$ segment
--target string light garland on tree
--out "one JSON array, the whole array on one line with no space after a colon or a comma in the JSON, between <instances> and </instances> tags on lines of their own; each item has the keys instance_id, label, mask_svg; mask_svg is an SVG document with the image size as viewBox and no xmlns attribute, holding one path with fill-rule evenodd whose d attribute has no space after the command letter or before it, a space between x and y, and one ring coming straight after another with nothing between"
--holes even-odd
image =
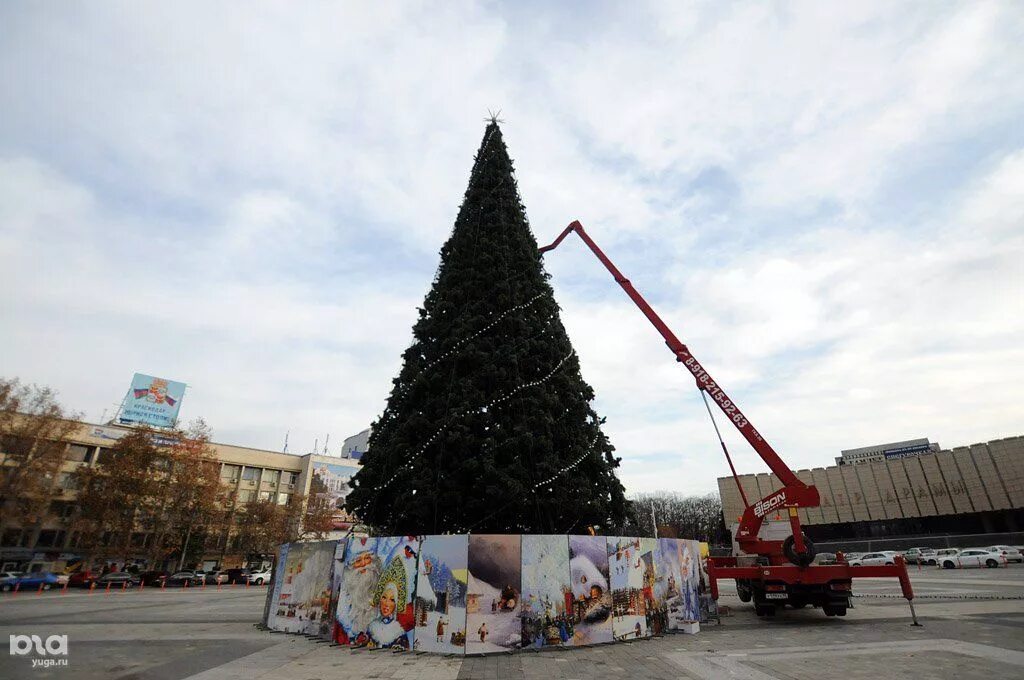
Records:
<instances>
[{"instance_id":1,"label":"string light garland on tree","mask_svg":"<svg viewBox=\"0 0 1024 680\"><path fill-rule=\"evenodd\" d=\"M406 351L383 413L373 425L368 448L347 499L347 508L384 534L424 534L450 532L472 525L487 532L557 533L580 521L585 525L622 522L628 505L615 470L619 463L591 405L593 391L580 374L579 360L567 335L521 201L496 113L488 121L453 231L440 251L440 264L413 329L413 341ZM571 478L572 482L552 487L553 480Z\"/></svg>"}]
</instances>

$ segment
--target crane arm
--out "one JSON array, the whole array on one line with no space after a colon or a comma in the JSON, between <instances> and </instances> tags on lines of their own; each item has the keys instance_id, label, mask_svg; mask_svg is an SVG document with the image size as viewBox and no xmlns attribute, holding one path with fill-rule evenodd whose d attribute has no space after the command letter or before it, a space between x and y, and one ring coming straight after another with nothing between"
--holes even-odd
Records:
<instances>
[{"instance_id":1,"label":"crane arm","mask_svg":"<svg viewBox=\"0 0 1024 680\"><path fill-rule=\"evenodd\" d=\"M554 249L572 232L576 233L611 274L615 280L661 335L669 349L694 377L698 389L709 395L725 416L729 419L782 483L783 488L775 491L753 505L749 503L736 477L737 484L746 507L740 526L739 542L758 554L781 553L775 542L759 542L757 535L765 516L768 512L786 507L794 509L790 514L798 553L804 549L796 519L795 507L816 507L820 502L816 488L801 481L751 423L734 402L678 338L635 288L588 235L579 221L572 221L550 245L540 248L542 254ZM734 479L737 472L732 468Z\"/></svg>"}]
</instances>

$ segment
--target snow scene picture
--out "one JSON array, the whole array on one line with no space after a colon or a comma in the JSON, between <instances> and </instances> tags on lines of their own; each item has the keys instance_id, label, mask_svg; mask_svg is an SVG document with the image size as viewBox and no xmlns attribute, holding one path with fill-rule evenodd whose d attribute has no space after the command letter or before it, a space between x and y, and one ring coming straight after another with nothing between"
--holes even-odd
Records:
<instances>
[{"instance_id":1,"label":"snow scene picture","mask_svg":"<svg viewBox=\"0 0 1024 680\"><path fill-rule=\"evenodd\" d=\"M611 615L612 600L609 579L609 565L606 538L597 536L569 536L569 565L573 600L573 645L586 645L613 642Z\"/></svg>"},{"instance_id":2,"label":"snow scene picture","mask_svg":"<svg viewBox=\"0 0 1024 680\"><path fill-rule=\"evenodd\" d=\"M520 535L486 535L482 534L469 536L467 611L467 639L466 654L477 654L507 651L521 647L521 635L519 599L521 584L521 556Z\"/></svg>"},{"instance_id":3,"label":"snow scene picture","mask_svg":"<svg viewBox=\"0 0 1024 680\"><path fill-rule=\"evenodd\" d=\"M565 535L523 535L521 539L522 569L521 618L522 642L523 647L565 646L573 644L573 597L570 577L568 539Z\"/></svg>"},{"instance_id":4,"label":"snow scene picture","mask_svg":"<svg viewBox=\"0 0 1024 680\"><path fill-rule=\"evenodd\" d=\"M377 539L376 556L381 572L373 591L370 603L373 616L367 627L369 648L393 648L412 649L415 623L414 606L413 602L416 584L416 574L419 546L418 538L414 536L400 537L381 537Z\"/></svg>"},{"instance_id":5,"label":"snow scene picture","mask_svg":"<svg viewBox=\"0 0 1024 680\"><path fill-rule=\"evenodd\" d=\"M625 640L641 638L648 636L644 596L644 572L639 538L631 537L607 537L607 545L612 596L612 629L615 640Z\"/></svg>"},{"instance_id":6,"label":"snow scene picture","mask_svg":"<svg viewBox=\"0 0 1024 680\"><path fill-rule=\"evenodd\" d=\"M699 621L699 600L698 596L699 574L697 563L699 559L699 549L693 541L668 538L661 538L659 542L659 572L665 576L657 582L657 586L663 588L668 612L669 629L678 629L680 624Z\"/></svg>"},{"instance_id":7,"label":"snow scene picture","mask_svg":"<svg viewBox=\"0 0 1024 680\"><path fill-rule=\"evenodd\" d=\"M351 538L347 544L336 612L335 642L352 646L363 646L369 643L369 624L375 617L375 610L372 604L373 594L381 575L380 561L377 556L377 538Z\"/></svg>"},{"instance_id":8,"label":"snow scene picture","mask_svg":"<svg viewBox=\"0 0 1024 680\"><path fill-rule=\"evenodd\" d=\"M331 576L336 540L323 542L292 544L286 555L280 589L275 607L275 617L278 629L288 632L319 634L321 620L329 610Z\"/></svg>"},{"instance_id":9,"label":"snow scene picture","mask_svg":"<svg viewBox=\"0 0 1024 680\"><path fill-rule=\"evenodd\" d=\"M450 654L464 654L466 646L466 608L469 537L464 535L430 535L421 539L415 604L416 624L414 639L414 650Z\"/></svg>"},{"instance_id":10,"label":"snow scene picture","mask_svg":"<svg viewBox=\"0 0 1024 680\"><path fill-rule=\"evenodd\" d=\"M645 612L648 635L660 636L667 632L668 628L666 599L664 590L661 586L664 582L664 577L659 568L659 543L657 538L643 537L640 541L641 557L643 573Z\"/></svg>"}]
</instances>

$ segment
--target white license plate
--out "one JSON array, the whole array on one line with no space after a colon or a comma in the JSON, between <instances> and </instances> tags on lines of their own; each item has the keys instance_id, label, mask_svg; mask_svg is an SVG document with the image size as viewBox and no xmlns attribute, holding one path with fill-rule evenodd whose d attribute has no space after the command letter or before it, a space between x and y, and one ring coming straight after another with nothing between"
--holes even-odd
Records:
<instances>
[{"instance_id":1,"label":"white license plate","mask_svg":"<svg viewBox=\"0 0 1024 680\"><path fill-rule=\"evenodd\" d=\"M766 599L788 599L788 594L783 592L771 592L765 594Z\"/></svg>"}]
</instances>

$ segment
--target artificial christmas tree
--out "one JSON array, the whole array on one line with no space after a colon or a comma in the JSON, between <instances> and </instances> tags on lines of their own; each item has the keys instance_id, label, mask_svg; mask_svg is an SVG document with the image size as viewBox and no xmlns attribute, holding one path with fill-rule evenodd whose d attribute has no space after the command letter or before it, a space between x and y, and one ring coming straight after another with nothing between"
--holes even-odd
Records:
<instances>
[{"instance_id":1,"label":"artificial christmas tree","mask_svg":"<svg viewBox=\"0 0 1024 680\"><path fill-rule=\"evenodd\" d=\"M414 338L382 415L374 425L361 470L354 476L346 508L382 532L394 534L465 533L582 533L593 524L607 530L623 522L627 502L614 470L619 463L592 407L593 389L581 378L579 364L564 328L517 190L513 169L497 121L492 119L486 129L452 234L442 248L439 268L413 330Z\"/></svg>"}]
</instances>

